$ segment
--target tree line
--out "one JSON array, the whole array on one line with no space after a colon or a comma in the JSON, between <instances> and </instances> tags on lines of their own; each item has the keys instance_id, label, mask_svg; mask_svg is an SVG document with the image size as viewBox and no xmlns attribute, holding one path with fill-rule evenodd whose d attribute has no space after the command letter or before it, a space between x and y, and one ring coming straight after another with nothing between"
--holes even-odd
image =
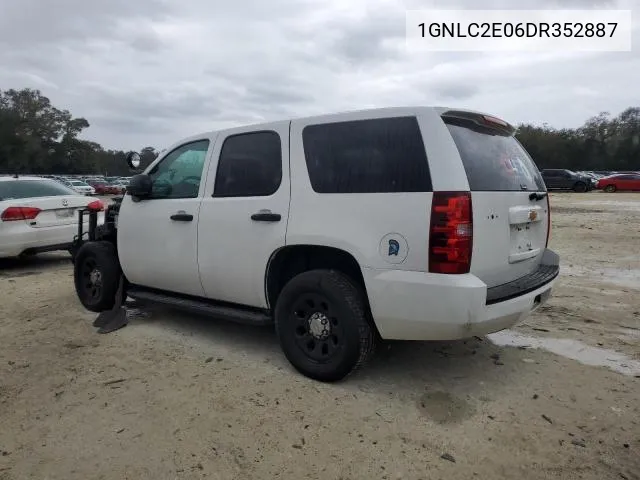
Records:
<instances>
[{"instance_id":1,"label":"tree line","mask_svg":"<svg viewBox=\"0 0 640 480\"><path fill-rule=\"evenodd\" d=\"M38 90L28 89L19 90L11 89L0 92L0 174L89 174L130 175L125 159L127 151L105 149L98 143L77 138L79 134L91 125L85 118L74 118L68 110L62 110L52 105L49 99ZM143 167L152 162L159 155L153 147L144 147L140 153Z\"/></svg>"},{"instance_id":2,"label":"tree line","mask_svg":"<svg viewBox=\"0 0 640 480\"><path fill-rule=\"evenodd\" d=\"M37 89L0 90L0 174L91 174L128 175L129 171L125 161L126 151L105 149L98 143L78 138L79 134L91 125L85 118L74 118L68 110L62 110L52 105L49 99ZM640 170L640 107L630 107L614 117L608 112L603 112L589 119L579 128L556 129L546 124L539 126L528 124L519 125L516 136L529 152L539 168L565 168L575 170ZM145 147L140 151L143 167L152 162L158 154L154 147Z\"/></svg>"}]
</instances>

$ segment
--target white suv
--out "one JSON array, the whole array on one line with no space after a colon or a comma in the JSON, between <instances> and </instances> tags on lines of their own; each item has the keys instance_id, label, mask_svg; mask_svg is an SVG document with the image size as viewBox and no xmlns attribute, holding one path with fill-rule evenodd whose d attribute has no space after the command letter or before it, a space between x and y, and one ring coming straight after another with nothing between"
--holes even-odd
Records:
<instances>
[{"instance_id":1,"label":"white suv","mask_svg":"<svg viewBox=\"0 0 640 480\"><path fill-rule=\"evenodd\" d=\"M79 236L74 254L76 290L83 305L93 311L117 310L125 296L144 301L157 302L252 324L274 324L285 356L300 373L322 381L340 380L371 356L376 339L447 340L486 334L513 326L547 300L559 271L559 257L547 248L550 226L550 210L545 185L533 161L514 137L514 128L500 119L472 111L422 107L378 109L282 121L207 133L182 140L170 148L141 174L132 178L123 200L107 212L107 225L91 233L89 243ZM137 166L138 155L132 154L129 165Z\"/></svg>"}]
</instances>

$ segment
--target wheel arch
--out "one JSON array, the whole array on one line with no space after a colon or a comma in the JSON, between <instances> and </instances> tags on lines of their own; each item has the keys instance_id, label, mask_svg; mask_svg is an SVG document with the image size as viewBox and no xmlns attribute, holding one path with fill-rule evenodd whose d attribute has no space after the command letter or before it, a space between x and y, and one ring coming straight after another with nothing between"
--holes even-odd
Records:
<instances>
[{"instance_id":1,"label":"wheel arch","mask_svg":"<svg viewBox=\"0 0 640 480\"><path fill-rule=\"evenodd\" d=\"M277 299L285 284L293 277L306 271L317 269L330 269L340 271L352 279L362 290L368 305L368 296L361 264L353 253L343 248L317 244L305 243L284 246L274 251L268 261L264 281L265 295L269 309L274 309Z\"/></svg>"}]
</instances>

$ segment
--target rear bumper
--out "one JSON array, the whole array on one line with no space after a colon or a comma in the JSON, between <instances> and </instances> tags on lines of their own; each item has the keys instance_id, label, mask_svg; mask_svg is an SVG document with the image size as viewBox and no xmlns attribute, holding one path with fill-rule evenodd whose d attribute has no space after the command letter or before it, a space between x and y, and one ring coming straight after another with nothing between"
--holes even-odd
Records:
<instances>
[{"instance_id":1,"label":"rear bumper","mask_svg":"<svg viewBox=\"0 0 640 480\"><path fill-rule=\"evenodd\" d=\"M70 245L77 229L75 224L59 226L57 227L33 228L24 224L0 234L0 258L17 256L25 253L43 251L50 249L50 247L57 247L54 249L64 249Z\"/></svg>"},{"instance_id":2,"label":"rear bumper","mask_svg":"<svg viewBox=\"0 0 640 480\"><path fill-rule=\"evenodd\" d=\"M24 253L37 253L49 251L64 250L69 249L77 232L77 223L65 225L48 227L36 228L31 227L24 222L8 222L0 227L0 258L19 256ZM104 214L98 216L98 224L104 223Z\"/></svg>"},{"instance_id":3,"label":"rear bumper","mask_svg":"<svg viewBox=\"0 0 640 480\"><path fill-rule=\"evenodd\" d=\"M559 258L553 251L546 250L539 271L503 286L488 289L486 284L474 275L442 275L408 271L363 269L366 287L374 320L382 338L401 340L450 340L484 335L509 328L525 319L536 309L548 300L559 273Z\"/></svg>"}]
</instances>

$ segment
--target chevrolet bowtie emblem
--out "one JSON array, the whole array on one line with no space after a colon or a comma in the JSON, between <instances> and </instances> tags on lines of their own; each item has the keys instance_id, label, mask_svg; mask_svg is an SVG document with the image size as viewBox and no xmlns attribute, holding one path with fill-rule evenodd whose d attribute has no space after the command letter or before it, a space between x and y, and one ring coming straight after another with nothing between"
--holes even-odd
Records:
<instances>
[{"instance_id":1,"label":"chevrolet bowtie emblem","mask_svg":"<svg viewBox=\"0 0 640 480\"><path fill-rule=\"evenodd\" d=\"M538 215L536 211L535 210L531 210L530 212L529 210L529 219L530 221L534 221L536 220Z\"/></svg>"}]
</instances>

